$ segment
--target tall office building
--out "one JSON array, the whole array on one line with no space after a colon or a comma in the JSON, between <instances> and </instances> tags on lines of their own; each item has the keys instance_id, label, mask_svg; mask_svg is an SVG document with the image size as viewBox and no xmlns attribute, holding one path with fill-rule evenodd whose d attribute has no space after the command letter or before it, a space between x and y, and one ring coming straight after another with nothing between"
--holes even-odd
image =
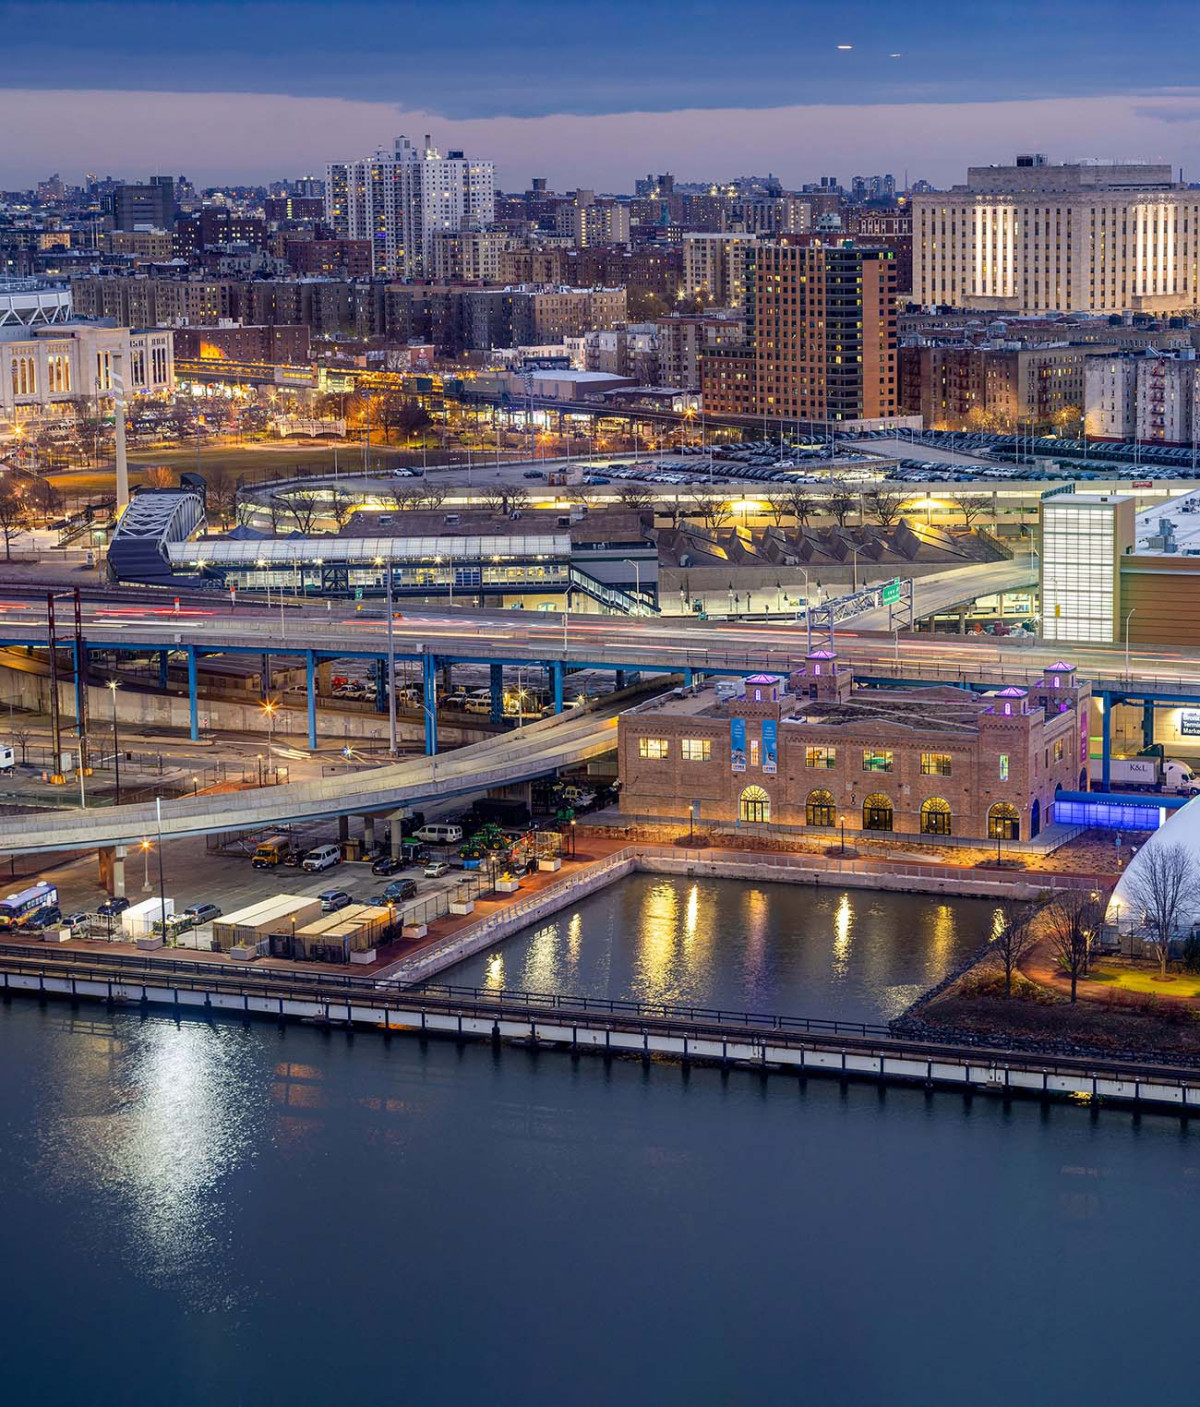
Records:
<instances>
[{"instance_id":1,"label":"tall office building","mask_svg":"<svg viewBox=\"0 0 1200 1407\"><path fill-rule=\"evenodd\" d=\"M469 161L460 150L441 155L426 135L421 149L401 135L390 152L381 149L367 160L330 164L327 168L325 195L326 219L340 238L371 240L373 273L396 277L424 277L433 274L435 235L491 224L495 215L494 168L491 162Z\"/></svg>"},{"instance_id":2,"label":"tall office building","mask_svg":"<svg viewBox=\"0 0 1200 1407\"><path fill-rule=\"evenodd\" d=\"M161 229L171 229L175 216L175 184L171 176L154 176L145 184L116 184L106 198L106 212L112 229L129 231L140 225Z\"/></svg>"},{"instance_id":3,"label":"tall office building","mask_svg":"<svg viewBox=\"0 0 1200 1407\"><path fill-rule=\"evenodd\" d=\"M746 347L707 354L700 363L705 408L718 412L794 420L845 422L894 418L898 413L895 259L891 251L844 243L758 244L748 253L746 272Z\"/></svg>"},{"instance_id":4,"label":"tall office building","mask_svg":"<svg viewBox=\"0 0 1200 1407\"><path fill-rule=\"evenodd\" d=\"M1169 165L1084 163L1053 166L1041 155L1019 156L1013 166L969 167L967 185L943 192L913 195L914 297L921 304L1000 310L1020 314L1050 311L1112 313L1134 311L1165 313L1196 307L1199 300L1197 261L1200 254L1200 192L1173 184Z\"/></svg>"}]
</instances>

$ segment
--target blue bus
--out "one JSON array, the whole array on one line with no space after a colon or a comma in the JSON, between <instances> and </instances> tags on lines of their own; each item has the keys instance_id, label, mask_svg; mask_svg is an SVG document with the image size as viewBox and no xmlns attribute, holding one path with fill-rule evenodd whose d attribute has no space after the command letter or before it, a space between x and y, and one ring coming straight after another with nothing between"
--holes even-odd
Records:
<instances>
[{"instance_id":1,"label":"blue bus","mask_svg":"<svg viewBox=\"0 0 1200 1407\"><path fill-rule=\"evenodd\" d=\"M42 882L22 891L7 895L0 903L0 929L10 929L22 926L31 914L44 907L58 904L58 891L53 884Z\"/></svg>"}]
</instances>

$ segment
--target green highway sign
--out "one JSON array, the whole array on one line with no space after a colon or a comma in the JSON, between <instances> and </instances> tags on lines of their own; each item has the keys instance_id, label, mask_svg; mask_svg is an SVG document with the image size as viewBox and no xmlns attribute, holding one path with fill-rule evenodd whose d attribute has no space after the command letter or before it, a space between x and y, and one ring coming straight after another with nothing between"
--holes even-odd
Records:
<instances>
[{"instance_id":1,"label":"green highway sign","mask_svg":"<svg viewBox=\"0 0 1200 1407\"><path fill-rule=\"evenodd\" d=\"M898 603L900 596L900 580L897 578L883 586L881 594L881 602L888 605Z\"/></svg>"}]
</instances>

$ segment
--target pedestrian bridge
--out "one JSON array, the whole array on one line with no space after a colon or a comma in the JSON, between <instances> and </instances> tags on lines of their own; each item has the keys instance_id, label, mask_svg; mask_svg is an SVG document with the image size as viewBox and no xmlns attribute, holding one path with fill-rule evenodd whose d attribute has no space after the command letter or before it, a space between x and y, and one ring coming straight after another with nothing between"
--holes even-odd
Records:
<instances>
[{"instance_id":1,"label":"pedestrian bridge","mask_svg":"<svg viewBox=\"0 0 1200 1407\"><path fill-rule=\"evenodd\" d=\"M196 796L161 802L161 836L166 839L266 828L279 824L391 812L407 805L434 801L530 780L594 758L617 747L617 715L624 701L573 714L552 717L443 755L415 758L359 772L250 791ZM155 803L62 812L25 814L0 818L0 854L72 851L132 845L159 835L159 821Z\"/></svg>"}]
</instances>

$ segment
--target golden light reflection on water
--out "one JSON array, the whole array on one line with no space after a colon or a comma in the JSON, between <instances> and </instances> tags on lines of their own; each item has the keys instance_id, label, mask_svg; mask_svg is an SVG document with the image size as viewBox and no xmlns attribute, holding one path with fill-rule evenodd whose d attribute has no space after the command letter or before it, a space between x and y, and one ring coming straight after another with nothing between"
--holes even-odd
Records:
<instances>
[{"instance_id":1,"label":"golden light reflection on water","mask_svg":"<svg viewBox=\"0 0 1200 1407\"><path fill-rule=\"evenodd\" d=\"M504 957L500 951L489 955L483 977L480 985L489 991L499 991L505 988L505 970Z\"/></svg>"},{"instance_id":2,"label":"golden light reflection on water","mask_svg":"<svg viewBox=\"0 0 1200 1407\"><path fill-rule=\"evenodd\" d=\"M699 886L693 882L689 889L685 904L684 921L684 937L685 945L690 946L696 938L699 909Z\"/></svg>"},{"instance_id":3,"label":"golden light reflection on water","mask_svg":"<svg viewBox=\"0 0 1200 1407\"><path fill-rule=\"evenodd\" d=\"M940 970L952 965L955 951L956 937L956 920L953 908L947 904L940 904L935 906L930 916L930 941L927 955Z\"/></svg>"},{"instance_id":4,"label":"golden light reflection on water","mask_svg":"<svg viewBox=\"0 0 1200 1407\"><path fill-rule=\"evenodd\" d=\"M583 931L582 915L577 910L569 920L567 930L567 959L569 964L577 967L581 956Z\"/></svg>"},{"instance_id":5,"label":"golden light reflection on water","mask_svg":"<svg viewBox=\"0 0 1200 1407\"><path fill-rule=\"evenodd\" d=\"M845 978L849 972L854 920L854 910L848 893L842 893L834 916L834 934L832 967L833 975L839 979Z\"/></svg>"}]
</instances>

